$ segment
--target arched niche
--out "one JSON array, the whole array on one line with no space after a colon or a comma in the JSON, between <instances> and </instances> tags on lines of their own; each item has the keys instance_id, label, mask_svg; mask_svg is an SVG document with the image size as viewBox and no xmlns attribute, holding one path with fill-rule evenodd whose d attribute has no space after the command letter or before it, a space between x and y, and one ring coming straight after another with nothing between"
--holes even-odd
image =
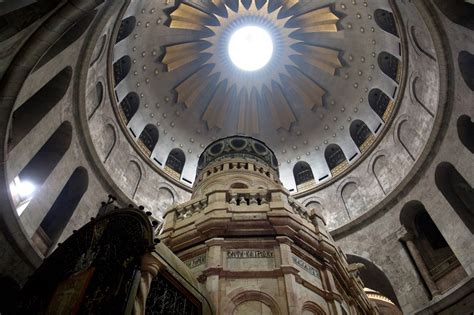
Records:
<instances>
[{"instance_id":1,"label":"arched niche","mask_svg":"<svg viewBox=\"0 0 474 315\"><path fill-rule=\"evenodd\" d=\"M63 122L56 130L22 170L18 174L10 185L11 194L18 213L20 215L33 197L34 193L25 195L24 191L25 183L27 183L38 190L43 184L64 156L71 144L73 128L69 122Z\"/></svg>"},{"instance_id":2,"label":"arched niche","mask_svg":"<svg viewBox=\"0 0 474 315\"><path fill-rule=\"evenodd\" d=\"M136 25L136 19L134 16L130 16L122 20L118 33L116 41L116 43L118 43L128 37L133 31Z\"/></svg>"},{"instance_id":3,"label":"arched niche","mask_svg":"<svg viewBox=\"0 0 474 315\"><path fill-rule=\"evenodd\" d=\"M127 124L131 120L138 110L140 103L140 99L137 93L133 92L131 92L127 94L127 95L122 101L120 104L120 113L121 117L125 124Z\"/></svg>"},{"instance_id":4,"label":"arched niche","mask_svg":"<svg viewBox=\"0 0 474 315\"><path fill-rule=\"evenodd\" d=\"M437 6L441 13L445 15L452 22L470 29L470 30L474 30L474 19L472 18L474 15L474 5L465 0L434 0L435 5Z\"/></svg>"},{"instance_id":5,"label":"arched niche","mask_svg":"<svg viewBox=\"0 0 474 315\"><path fill-rule=\"evenodd\" d=\"M14 111L12 117L12 125L9 137L9 150L13 149L16 145L22 141L23 139L64 97L70 85L72 74L72 67L66 67L50 80L32 96Z\"/></svg>"},{"instance_id":6,"label":"arched niche","mask_svg":"<svg viewBox=\"0 0 474 315\"><path fill-rule=\"evenodd\" d=\"M398 32L396 22L393 13L383 9L376 9L374 13L374 19L378 26L383 30L393 35L398 37Z\"/></svg>"},{"instance_id":7,"label":"arched niche","mask_svg":"<svg viewBox=\"0 0 474 315\"><path fill-rule=\"evenodd\" d=\"M474 233L474 191L471 186L457 170L453 165L447 162L442 162L436 167L435 178L436 186L446 199L471 232Z\"/></svg>"},{"instance_id":8,"label":"arched niche","mask_svg":"<svg viewBox=\"0 0 474 315\"><path fill-rule=\"evenodd\" d=\"M127 195L131 198L133 199L135 196L142 178L142 170L139 164L135 161L129 161L129 162L126 169L125 168L124 177L125 180L124 185L124 190Z\"/></svg>"},{"instance_id":9,"label":"arched niche","mask_svg":"<svg viewBox=\"0 0 474 315\"><path fill-rule=\"evenodd\" d=\"M107 161L111 154L116 144L117 140L117 138L116 131L113 125L109 124L107 124L104 129L103 136L100 138L101 146L98 151L101 159L104 163Z\"/></svg>"},{"instance_id":10,"label":"arched niche","mask_svg":"<svg viewBox=\"0 0 474 315\"><path fill-rule=\"evenodd\" d=\"M461 74L467 86L473 91L474 91L474 55L466 51L461 51L458 56L458 63Z\"/></svg>"},{"instance_id":11,"label":"arched niche","mask_svg":"<svg viewBox=\"0 0 474 315\"><path fill-rule=\"evenodd\" d=\"M330 170L333 177L338 175L348 167L348 162L341 148L336 144L330 144L325 150L324 156L327 164Z\"/></svg>"},{"instance_id":12,"label":"arched niche","mask_svg":"<svg viewBox=\"0 0 474 315\"><path fill-rule=\"evenodd\" d=\"M104 86L102 82L98 81L96 84L94 91L95 93L94 97L91 98L93 99L91 111L88 117L89 121L91 119L101 105L104 98Z\"/></svg>"},{"instance_id":13,"label":"arched niche","mask_svg":"<svg viewBox=\"0 0 474 315\"><path fill-rule=\"evenodd\" d=\"M388 116L389 111L386 110L389 109L393 107L393 101L391 100L389 96L379 89L377 88L373 88L369 93L368 99L370 107L374 110L374 111L382 120L386 122L388 120L389 114Z\"/></svg>"},{"instance_id":14,"label":"arched niche","mask_svg":"<svg viewBox=\"0 0 474 315\"><path fill-rule=\"evenodd\" d=\"M344 203L349 219L352 219L358 216L364 210L366 205L364 200L361 196L359 190L359 185L354 182L349 182L343 185L341 192L341 197Z\"/></svg>"},{"instance_id":15,"label":"arched niche","mask_svg":"<svg viewBox=\"0 0 474 315\"><path fill-rule=\"evenodd\" d=\"M229 294L230 303L227 303L223 311L223 314L241 315L255 314L257 310L262 312L259 314L267 314L278 315L282 314L277 302L274 299L274 298L264 292L253 290L244 291L240 289L236 289Z\"/></svg>"},{"instance_id":16,"label":"arched niche","mask_svg":"<svg viewBox=\"0 0 474 315\"><path fill-rule=\"evenodd\" d=\"M389 299L399 307L401 307L398 300L394 289L387 275L377 265L370 261L366 259L356 255L347 254L347 262L350 264L362 264L366 267L359 269L359 273L360 277L363 282L365 287L369 288L378 292Z\"/></svg>"},{"instance_id":17,"label":"arched niche","mask_svg":"<svg viewBox=\"0 0 474 315\"><path fill-rule=\"evenodd\" d=\"M53 204L42 221L37 231L33 237L34 241L44 255L46 255L49 251L58 241L76 209L83 196L87 190L89 180L87 170L82 167L78 167L72 174L64 186Z\"/></svg>"},{"instance_id":18,"label":"arched niche","mask_svg":"<svg viewBox=\"0 0 474 315\"><path fill-rule=\"evenodd\" d=\"M158 206L156 210L158 210L159 214L155 214L155 216L160 217L172 206L174 205L175 201L175 197L173 193L169 188L165 187L161 187L158 189L157 200Z\"/></svg>"},{"instance_id":19,"label":"arched niche","mask_svg":"<svg viewBox=\"0 0 474 315\"><path fill-rule=\"evenodd\" d=\"M408 249L422 278L429 289L431 294L434 295L444 292L454 286L461 281L467 276L466 272L459 262L456 256L421 202L415 200L409 202L404 205L400 214L400 222L405 227L409 235L405 237Z\"/></svg>"},{"instance_id":20,"label":"arched niche","mask_svg":"<svg viewBox=\"0 0 474 315\"><path fill-rule=\"evenodd\" d=\"M131 58L127 55L122 57L113 64L114 75L115 85L116 86L127 76L131 69L132 61L131 63Z\"/></svg>"},{"instance_id":21,"label":"arched niche","mask_svg":"<svg viewBox=\"0 0 474 315\"><path fill-rule=\"evenodd\" d=\"M387 52L381 52L378 56L378 63L379 67L382 71L385 74L397 83L400 82L400 77L399 79L400 71L400 62L398 58Z\"/></svg>"},{"instance_id":22,"label":"arched niche","mask_svg":"<svg viewBox=\"0 0 474 315\"><path fill-rule=\"evenodd\" d=\"M79 39L87 30L94 19L98 11L94 10L87 13L76 23L67 30L46 52L41 58L35 66L34 71L40 68L58 55Z\"/></svg>"},{"instance_id":23,"label":"arched niche","mask_svg":"<svg viewBox=\"0 0 474 315\"><path fill-rule=\"evenodd\" d=\"M374 161L372 165L372 171L376 179L384 194L386 194L392 190L397 183L398 178L398 174L396 174L393 168L386 155L382 154L374 158Z\"/></svg>"},{"instance_id":24,"label":"arched niche","mask_svg":"<svg viewBox=\"0 0 474 315\"><path fill-rule=\"evenodd\" d=\"M142 149L147 155L147 156L151 156L151 154L153 151L157 143L159 138L159 134L158 129L155 125L151 124L147 124L141 133L138 140L139 145Z\"/></svg>"},{"instance_id":25,"label":"arched niche","mask_svg":"<svg viewBox=\"0 0 474 315\"><path fill-rule=\"evenodd\" d=\"M297 163L296 163L293 169L293 173L296 185L298 190L302 190L306 188L306 185L315 183L314 176L312 170L310 166L307 162L301 161ZM305 187L302 186L304 185Z\"/></svg>"},{"instance_id":26,"label":"arched niche","mask_svg":"<svg viewBox=\"0 0 474 315\"><path fill-rule=\"evenodd\" d=\"M354 120L350 126L350 134L352 139L359 149L362 154L367 151L374 139L373 133L372 132L363 121L359 120Z\"/></svg>"},{"instance_id":27,"label":"arched niche","mask_svg":"<svg viewBox=\"0 0 474 315\"><path fill-rule=\"evenodd\" d=\"M304 315L324 315L326 314L322 308L320 306L313 302L307 302L303 304L303 306L301 314Z\"/></svg>"},{"instance_id":28,"label":"arched niche","mask_svg":"<svg viewBox=\"0 0 474 315\"><path fill-rule=\"evenodd\" d=\"M230 189L247 189L249 188L248 185L240 182L236 182L232 184L231 183Z\"/></svg>"},{"instance_id":29,"label":"arched niche","mask_svg":"<svg viewBox=\"0 0 474 315\"><path fill-rule=\"evenodd\" d=\"M458 136L463 145L472 153L474 153L474 124L469 116L466 115L462 115L458 118L457 122L457 126Z\"/></svg>"},{"instance_id":30,"label":"arched niche","mask_svg":"<svg viewBox=\"0 0 474 315\"><path fill-rule=\"evenodd\" d=\"M90 67L91 67L97 63L104 53L107 42L107 35L105 34L103 34L97 42L92 55L91 58Z\"/></svg>"},{"instance_id":31,"label":"arched niche","mask_svg":"<svg viewBox=\"0 0 474 315\"><path fill-rule=\"evenodd\" d=\"M165 170L178 180L181 178L181 174L184 168L185 162L185 156L184 152L180 149L174 148L170 153L166 161L165 166Z\"/></svg>"}]
</instances>

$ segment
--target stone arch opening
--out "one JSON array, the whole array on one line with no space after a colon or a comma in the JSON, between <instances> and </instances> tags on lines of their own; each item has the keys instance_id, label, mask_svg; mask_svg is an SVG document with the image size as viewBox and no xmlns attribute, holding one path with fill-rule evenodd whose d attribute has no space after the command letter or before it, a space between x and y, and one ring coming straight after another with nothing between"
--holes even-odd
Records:
<instances>
[{"instance_id":1,"label":"stone arch opening","mask_svg":"<svg viewBox=\"0 0 474 315\"><path fill-rule=\"evenodd\" d=\"M113 64L114 75L115 85L116 86L127 76L131 69L131 66L132 62L130 56L123 56Z\"/></svg>"},{"instance_id":2,"label":"stone arch opening","mask_svg":"<svg viewBox=\"0 0 474 315\"><path fill-rule=\"evenodd\" d=\"M140 100L138 94L134 92L130 92L122 101L120 104L120 113L122 117L122 118L127 125L130 120L131 120L138 110L140 104Z\"/></svg>"},{"instance_id":3,"label":"stone arch opening","mask_svg":"<svg viewBox=\"0 0 474 315\"><path fill-rule=\"evenodd\" d=\"M79 39L87 30L97 14L97 10L94 10L87 13L79 20L66 31L46 52L41 58L35 66L34 71L35 71L43 66L54 58Z\"/></svg>"},{"instance_id":4,"label":"stone arch opening","mask_svg":"<svg viewBox=\"0 0 474 315\"><path fill-rule=\"evenodd\" d=\"M116 43L118 43L126 38L132 33L135 28L136 24L136 19L134 16L130 16L122 20L118 33L116 41Z\"/></svg>"},{"instance_id":5,"label":"stone arch opening","mask_svg":"<svg viewBox=\"0 0 474 315\"><path fill-rule=\"evenodd\" d=\"M76 209L83 196L87 190L89 180L87 170L82 167L78 167L72 174L62 189L55 201L42 221L36 232L33 236L33 240L44 255L48 253L58 241Z\"/></svg>"},{"instance_id":6,"label":"stone arch opening","mask_svg":"<svg viewBox=\"0 0 474 315\"><path fill-rule=\"evenodd\" d=\"M355 120L351 123L350 128L350 134L352 139L359 149L361 153L362 153L366 152L374 138L372 132L363 121L359 120Z\"/></svg>"},{"instance_id":7,"label":"stone arch opening","mask_svg":"<svg viewBox=\"0 0 474 315\"><path fill-rule=\"evenodd\" d=\"M393 80L398 83L399 81L399 70L400 62L398 58L387 52L381 52L378 56L378 63L379 67L382 71L385 74Z\"/></svg>"},{"instance_id":8,"label":"stone arch opening","mask_svg":"<svg viewBox=\"0 0 474 315\"><path fill-rule=\"evenodd\" d=\"M385 115L387 109L392 101L389 96L379 89L375 88L376 89L372 89L369 93L368 99L370 107L374 110L374 111L382 120L387 121L388 115Z\"/></svg>"},{"instance_id":9,"label":"stone arch opening","mask_svg":"<svg viewBox=\"0 0 474 315\"><path fill-rule=\"evenodd\" d=\"M458 119L457 122L457 126L458 136L462 144L472 153L474 153L474 124L469 116L465 115L461 115Z\"/></svg>"},{"instance_id":10,"label":"stone arch opening","mask_svg":"<svg viewBox=\"0 0 474 315\"><path fill-rule=\"evenodd\" d=\"M151 124L148 124L143 130L139 137L138 141L140 148L148 155L146 156L151 156L152 153L157 143L159 138L159 134L158 130L156 126Z\"/></svg>"},{"instance_id":11,"label":"stone arch opening","mask_svg":"<svg viewBox=\"0 0 474 315\"><path fill-rule=\"evenodd\" d=\"M297 185L297 189L299 190L303 189L302 185L310 183L314 183L314 176L311 167L307 162L301 161L297 163L296 163L293 169L293 173L296 185Z\"/></svg>"},{"instance_id":12,"label":"stone arch opening","mask_svg":"<svg viewBox=\"0 0 474 315\"><path fill-rule=\"evenodd\" d=\"M10 186L13 202L19 215L21 214L33 197L34 193L29 194L25 194L23 188L26 184L36 188L41 187L63 157L70 146L72 139L72 125L68 122L63 122L56 130L27 164L14 179Z\"/></svg>"},{"instance_id":13,"label":"stone arch opening","mask_svg":"<svg viewBox=\"0 0 474 315\"><path fill-rule=\"evenodd\" d=\"M335 176L339 174L345 169L348 167L348 162L344 153L340 147L336 144L330 144L326 149L324 154L326 162L330 170L331 170L332 176Z\"/></svg>"},{"instance_id":14,"label":"stone arch opening","mask_svg":"<svg viewBox=\"0 0 474 315\"><path fill-rule=\"evenodd\" d=\"M174 148L170 153L166 161L165 168L168 172L172 174L175 178L179 180L183 171L185 163L185 156L184 152L180 149Z\"/></svg>"},{"instance_id":15,"label":"stone arch opening","mask_svg":"<svg viewBox=\"0 0 474 315\"><path fill-rule=\"evenodd\" d=\"M442 162L437 167L435 173L435 178L436 186L458 215L471 232L474 233L474 191L471 186L457 170L453 165L447 162Z\"/></svg>"},{"instance_id":16,"label":"stone arch opening","mask_svg":"<svg viewBox=\"0 0 474 315\"><path fill-rule=\"evenodd\" d=\"M13 149L16 145L22 141L23 139L64 97L69 87L72 76L72 67L66 67L56 75L41 88L32 96L15 110L12 116L11 129L9 137L9 150Z\"/></svg>"},{"instance_id":17,"label":"stone arch opening","mask_svg":"<svg viewBox=\"0 0 474 315\"><path fill-rule=\"evenodd\" d=\"M393 13L386 10L380 9L376 9L374 13L374 19L378 26L383 30L393 35L398 37L398 32L395 19Z\"/></svg>"},{"instance_id":18,"label":"stone arch opening","mask_svg":"<svg viewBox=\"0 0 474 315\"><path fill-rule=\"evenodd\" d=\"M422 203L418 201L411 201L404 205L400 214L400 221L407 231L407 234L404 239L410 254L420 275L429 291L432 296L437 295L451 288L465 278L467 274L459 262L456 256L430 216Z\"/></svg>"}]
</instances>

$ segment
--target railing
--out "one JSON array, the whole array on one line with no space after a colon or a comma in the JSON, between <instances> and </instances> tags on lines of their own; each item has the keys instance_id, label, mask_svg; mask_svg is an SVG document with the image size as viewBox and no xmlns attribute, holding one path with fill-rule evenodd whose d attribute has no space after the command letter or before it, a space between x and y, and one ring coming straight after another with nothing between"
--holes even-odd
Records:
<instances>
[{"instance_id":1,"label":"railing","mask_svg":"<svg viewBox=\"0 0 474 315\"><path fill-rule=\"evenodd\" d=\"M232 192L228 194L227 202L232 205L241 206L255 206L264 205L269 203L270 197L267 190L256 192Z\"/></svg>"},{"instance_id":2,"label":"railing","mask_svg":"<svg viewBox=\"0 0 474 315\"><path fill-rule=\"evenodd\" d=\"M188 202L176 209L177 215L177 220L180 220L188 218L197 213L201 212L208 205L208 201L207 197L200 200Z\"/></svg>"}]
</instances>

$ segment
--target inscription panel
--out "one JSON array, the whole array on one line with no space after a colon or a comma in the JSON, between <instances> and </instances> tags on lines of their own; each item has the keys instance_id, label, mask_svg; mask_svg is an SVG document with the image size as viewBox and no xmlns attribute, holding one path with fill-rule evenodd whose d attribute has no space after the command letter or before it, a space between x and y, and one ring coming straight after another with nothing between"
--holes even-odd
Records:
<instances>
[{"instance_id":1,"label":"inscription panel","mask_svg":"<svg viewBox=\"0 0 474 315\"><path fill-rule=\"evenodd\" d=\"M185 264L191 269L205 264L206 262L206 254L202 254L202 255L197 256L185 261Z\"/></svg>"},{"instance_id":2,"label":"inscription panel","mask_svg":"<svg viewBox=\"0 0 474 315\"><path fill-rule=\"evenodd\" d=\"M227 261L227 269L237 271L253 271L270 270L275 268L275 254L273 250L261 249L237 249L233 250L227 250L224 255Z\"/></svg>"},{"instance_id":3,"label":"inscription panel","mask_svg":"<svg viewBox=\"0 0 474 315\"><path fill-rule=\"evenodd\" d=\"M299 257L293 254L292 259L294 264L300 269L304 271L305 272L300 274L300 275L307 280L310 281L315 284L319 287L322 287L322 283L321 274L319 270Z\"/></svg>"}]
</instances>

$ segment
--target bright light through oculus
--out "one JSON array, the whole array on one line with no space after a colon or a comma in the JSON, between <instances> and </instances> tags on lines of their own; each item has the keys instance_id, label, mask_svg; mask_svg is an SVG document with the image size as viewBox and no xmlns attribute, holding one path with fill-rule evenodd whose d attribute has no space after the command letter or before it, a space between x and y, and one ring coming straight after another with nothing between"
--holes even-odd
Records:
<instances>
[{"instance_id":1,"label":"bright light through oculus","mask_svg":"<svg viewBox=\"0 0 474 315\"><path fill-rule=\"evenodd\" d=\"M262 28L257 26L246 26L239 29L232 34L229 43L228 50L231 61L240 69L246 71L255 71L264 67L271 59L273 52L273 42L269 33Z\"/></svg>"},{"instance_id":2,"label":"bright light through oculus","mask_svg":"<svg viewBox=\"0 0 474 315\"><path fill-rule=\"evenodd\" d=\"M22 181L17 187L19 195L23 198L28 198L32 196L36 189L35 185L32 183L28 181Z\"/></svg>"}]
</instances>

